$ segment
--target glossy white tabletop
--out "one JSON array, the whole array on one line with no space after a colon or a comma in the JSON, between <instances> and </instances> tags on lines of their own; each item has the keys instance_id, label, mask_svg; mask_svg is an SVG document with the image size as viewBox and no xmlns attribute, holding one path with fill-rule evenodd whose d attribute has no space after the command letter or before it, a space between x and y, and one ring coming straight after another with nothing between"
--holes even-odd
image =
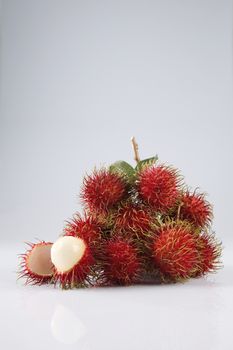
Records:
<instances>
[{"instance_id":1,"label":"glossy white tabletop","mask_svg":"<svg viewBox=\"0 0 233 350\"><path fill-rule=\"evenodd\" d=\"M233 345L232 323L233 307L233 267L228 259L224 268L217 274L204 279L193 280L185 284L153 286L139 286L112 288L100 288L65 291L55 289L51 286L25 286L20 282L16 282L15 268L16 258L16 250L6 246L1 252L2 265L1 278L3 283L0 293L1 327L1 340L4 345L4 350L13 349L17 347L21 349L49 349L94 349L98 350L121 349L133 350L152 349L194 350L198 349L225 350L231 349ZM7 262L11 261L11 266Z\"/></svg>"}]
</instances>

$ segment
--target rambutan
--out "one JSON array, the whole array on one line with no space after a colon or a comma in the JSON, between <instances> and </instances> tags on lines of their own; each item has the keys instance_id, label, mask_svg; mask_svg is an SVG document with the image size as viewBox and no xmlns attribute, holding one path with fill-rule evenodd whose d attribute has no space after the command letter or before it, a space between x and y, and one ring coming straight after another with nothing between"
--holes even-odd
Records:
<instances>
[{"instance_id":1,"label":"rambutan","mask_svg":"<svg viewBox=\"0 0 233 350\"><path fill-rule=\"evenodd\" d=\"M180 184L180 179L176 170L165 166L161 165L159 166L153 166L144 168L139 174L138 187L138 191L141 198L151 206L155 210L161 212L165 212L175 205L178 198L179 193L178 189Z\"/></svg>"},{"instance_id":2,"label":"rambutan","mask_svg":"<svg viewBox=\"0 0 233 350\"><path fill-rule=\"evenodd\" d=\"M66 236L76 236L83 239L90 245L94 245L98 242L101 237L101 229L96 220L91 216L89 216L85 214L83 218L81 217L79 213L76 213L71 221L68 221L66 227L64 228L64 232Z\"/></svg>"},{"instance_id":3,"label":"rambutan","mask_svg":"<svg viewBox=\"0 0 233 350\"><path fill-rule=\"evenodd\" d=\"M113 206L117 203L125 196L126 192L126 184L123 178L117 174L109 171L105 169L102 169L98 171L95 170L92 175L84 177L83 186L81 194L81 198L84 204L90 211L97 212L105 211Z\"/></svg>"},{"instance_id":4,"label":"rambutan","mask_svg":"<svg viewBox=\"0 0 233 350\"><path fill-rule=\"evenodd\" d=\"M191 193L187 192L185 193L184 193L181 199L180 214L180 218L191 222L198 226L202 227L211 222L212 218L212 210L211 206L205 199L203 194Z\"/></svg>"},{"instance_id":5,"label":"rambutan","mask_svg":"<svg viewBox=\"0 0 233 350\"><path fill-rule=\"evenodd\" d=\"M62 288L70 288L78 286L82 284L90 272L91 271L91 267L94 263L94 259L88 246L86 242L81 238L73 236L63 236L58 239L53 245L51 249L51 259L55 267L54 281L60 283Z\"/></svg>"},{"instance_id":6,"label":"rambutan","mask_svg":"<svg viewBox=\"0 0 233 350\"><path fill-rule=\"evenodd\" d=\"M207 273L211 272L215 272L220 266L221 247L221 243L217 241L214 235L205 233L203 234L197 238L197 247L199 254L199 264L197 274L196 272L195 277L204 275Z\"/></svg>"},{"instance_id":7,"label":"rambutan","mask_svg":"<svg viewBox=\"0 0 233 350\"><path fill-rule=\"evenodd\" d=\"M35 244L33 243L27 243L30 247L25 253L20 255L21 261L19 274L19 278L26 278L26 284L40 284L47 283L51 282L53 275L53 265L50 256L51 248L53 243L41 241L41 242Z\"/></svg>"},{"instance_id":8,"label":"rambutan","mask_svg":"<svg viewBox=\"0 0 233 350\"><path fill-rule=\"evenodd\" d=\"M71 220L67 221L62 235L55 243L43 242L36 244L29 244L30 248L22 257L20 277L26 277L26 283L40 284L49 282L59 285L63 288L98 286L126 285L142 283L172 283L194 277L198 277L217 270L220 265L221 246L212 234L208 233L212 218L212 207L205 199L204 194L191 193L184 188L182 179L177 169L164 165L157 165L157 156L144 159L139 158L138 146L134 137L132 141L136 166L132 166L123 160L115 162L108 167L98 170L94 170L92 174L85 176L81 192L81 199L84 211L83 215L76 213Z\"/></svg>"},{"instance_id":9,"label":"rambutan","mask_svg":"<svg viewBox=\"0 0 233 350\"><path fill-rule=\"evenodd\" d=\"M137 248L130 241L117 236L105 242L103 249L103 262L104 274L107 280L112 284L126 285L132 283L137 279L139 274L141 270L141 264L137 252Z\"/></svg>"},{"instance_id":10,"label":"rambutan","mask_svg":"<svg viewBox=\"0 0 233 350\"><path fill-rule=\"evenodd\" d=\"M138 233L142 232L143 233L147 233L148 230L150 230L152 223L152 219L148 209L142 208L144 207L137 205L132 204L134 203L126 203L120 207L117 214L116 215L115 222L115 226L117 230L124 231L128 231Z\"/></svg>"},{"instance_id":11,"label":"rambutan","mask_svg":"<svg viewBox=\"0 0 233 350\"><path fill-rule=\"evenodd\" d=\"M159 267L162 272L167 274L176 280L190 278L196 270L199 256L198 251L196 246L195 235L192 234L191 227L185 223L173 223L165 224L155 236L153 241L152 248L152 254L154 258L155 264Z\"/></svg>"}]
</instances>

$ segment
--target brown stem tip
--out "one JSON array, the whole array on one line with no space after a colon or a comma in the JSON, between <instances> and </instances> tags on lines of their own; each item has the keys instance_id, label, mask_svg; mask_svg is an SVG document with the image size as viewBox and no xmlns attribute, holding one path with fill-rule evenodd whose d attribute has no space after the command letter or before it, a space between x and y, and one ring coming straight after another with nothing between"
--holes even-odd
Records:
<instances>
[{"instance_id":1,"label":"brown stem tip","mask_svg":"<svg viewBox=\"0 0 233 350\"><path fill-rule=\"evenodd\" d=\"M134 152L134 158L137 163L141 160L140 159L138 149L138 145L135 139L135 137L132 137L131 140Z\"/></svg>"}]
</instances>

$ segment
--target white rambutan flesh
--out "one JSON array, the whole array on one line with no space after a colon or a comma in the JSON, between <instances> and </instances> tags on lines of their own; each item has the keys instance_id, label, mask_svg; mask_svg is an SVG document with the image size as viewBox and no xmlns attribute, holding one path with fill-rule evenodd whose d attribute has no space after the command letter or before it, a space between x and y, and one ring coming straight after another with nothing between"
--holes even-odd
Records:
<instances>
[{"instance_id":1,"label":"white rambutan flesh","mask_svg":"<svg viewBox=\"0 0 233 350\"><path fill-rule=\"evenodd\" d=\"M77 265L84 255L86 250L86 245L83 239L77 237L69 236L63 236L58 239L53 245L51 249L51 259L58 273L65 273L69 271L76 265Z\"/></svg>"}]
</instances>

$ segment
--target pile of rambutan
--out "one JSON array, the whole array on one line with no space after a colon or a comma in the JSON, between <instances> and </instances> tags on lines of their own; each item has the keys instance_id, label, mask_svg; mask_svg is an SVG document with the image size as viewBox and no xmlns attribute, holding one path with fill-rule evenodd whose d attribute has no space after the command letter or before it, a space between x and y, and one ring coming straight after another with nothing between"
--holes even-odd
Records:
<instances>
[{"instance_id":1,"label":"pile of rambutan","mask_svg":"<svg viewBox=\"0 0 233 350\"><path fill-rule=\"evenodd\" d=\"M187 188L179 172L173 167L158 163L158 156L140 161L136 140L132 138L133 147L137 164L135 168L124 161L119 161L106 168L95 170L84 178L81 194L84 214L75 213L72 220L66 222L63 233L55 243L42 241L38 243L29 243L29 249L21 256L20 270L19 275L26 278L26 283L38 284L51 283L66 288L100 286L125 285L147 283L163 283L182 282L189 279L203 276L210 272L215 272L220 266L221 244L215 237L211 230L212 214L212 207L203 194L196 191L192 192Z\"/></svg>"}]
</instances>

